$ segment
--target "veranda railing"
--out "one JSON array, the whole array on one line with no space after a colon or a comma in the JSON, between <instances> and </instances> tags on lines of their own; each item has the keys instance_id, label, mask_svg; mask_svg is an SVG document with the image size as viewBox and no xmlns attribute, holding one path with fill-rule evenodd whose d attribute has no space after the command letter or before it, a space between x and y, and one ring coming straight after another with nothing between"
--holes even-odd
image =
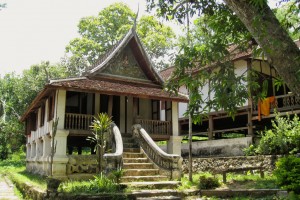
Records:
<instances>
[{"instance_id":1,"label":"veranda railing","mask_svg":"<svg viewBox=\"0 0 300 200\"><path fill-rule=\"evenodd\" d=\"M65 116L65 129L85 130L90 130L90 126L94 118L94 115L84 114L66 113Z\"/></svg>"},{"instance_id":2,"label":"veranda railing","mask_svg":"<svg viewBox=\"0 0 300 200\"><path fill-rule=\"evenodd\" d=\"M162 135L171 135L172 131L172 125L171 121L166 121L154 120L142 119L138 119L137 118L136 123L141 125L149 134Z\"/></svg>"}]
</instances>

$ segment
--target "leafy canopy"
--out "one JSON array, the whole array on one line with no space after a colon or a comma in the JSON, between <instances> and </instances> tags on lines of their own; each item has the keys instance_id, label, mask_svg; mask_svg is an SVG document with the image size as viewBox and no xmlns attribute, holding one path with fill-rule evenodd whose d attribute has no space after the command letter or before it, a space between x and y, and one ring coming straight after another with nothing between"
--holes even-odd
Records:
<instances>
[{"instance_id":1,"label":"leafy canopy","mask_svg":"<svg viewBox=\"0 0 300 200\"><path fill-rule=\"evenodd\" d=\"M201 122L203 117L211 110L225 110L230 116L234 117L238 106L242 105L251 96L250 91L261 91L255 95L260 98L264 96L263 88L266 88L265 83L262 88L256 81L257 76L248 70L238 73L236 72L232 60L231 60L235 53L252 50L255 55L259 55L263 52L258 49L256 42L253 38L248 29L235 12L227 6L229 0L224 2L212 0L186 1L175 1L169 0L165 1L155 0L147 0L148 4L148 9L156 9L157 13L167 19L175 19L184 24L190 16L199 16L192 24L187 24L186 35L180 38L180 50L175 60L175 70L172 77L169 81L166 86L168 90L176 92L182 86L186 86L190 93L190 101L188 111L192 116L195 123ZM264 15L264 11L268 8L267 1L263 0L254 0L247 2L251 5L254 5L258 11L258 15ZM257 18L252 25L258 28L261 19ZM232 5L235 2L230 1ZM209 88L207 91L203 89Z\"/></svg>"},{"instance_id":2,"label":"leafy canopy","mask_svg":"<svg viewBox=\"0 0 300 200\"><path fill-rule=\"evenodd\" d=\"M24 124L19 121L20 116L25 112L25 110L30 104L36 96L50 79L66 77L67 75L65 69L59 65L52 65L48 62L42 62L36 65L32 65L29 70L24 70L22 75L17 75L13 73L6 74L6 75L0 78L0 146L1 146L0 150L1 158L3 159L7 158L9 154L14 152L18 150L25 142L24 129Z\"/></svg>"},{"instance_id":3,"label":"leafy canopy","mask_svg":"<svg viewBox=\"0 0 300 200\"><path fill-rule=\"evenodd\" d=\"M93 65L99 57L117 43L129 30L134 25L135 15L131 9L125 3L115 3L100 11L97 16L91 16L81 19L78 26L78 31L81 36L70 41L66 48L67 55L63 60L64 65L67 67L69 72L73 75L80 75L88 67ZM137 23L137 31L151 58L158 61L155 63L159 64L159 58L165 55L174 45L174 41L175 35L171 28L162 24L153 16L142 16ZM160 63L160 68L166 63Z\"/></svg>"}]
</instances>

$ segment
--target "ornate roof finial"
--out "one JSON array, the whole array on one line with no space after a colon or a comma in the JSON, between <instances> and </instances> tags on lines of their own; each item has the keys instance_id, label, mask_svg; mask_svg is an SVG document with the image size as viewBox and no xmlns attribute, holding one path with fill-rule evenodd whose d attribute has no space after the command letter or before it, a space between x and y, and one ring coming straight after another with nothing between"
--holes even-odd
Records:
<instances>
[{"instance_id":1,"label":"ornate roof finial","mask_svg":"<svg viewBox=\"0 0 300 200\"><path fill-rule=\"evenodd\" d=\"M134 21L133 29L136 30L137 18L138 18L139 10L139 2L138 4L138 8Z\"/></svg>"}]
</instances>

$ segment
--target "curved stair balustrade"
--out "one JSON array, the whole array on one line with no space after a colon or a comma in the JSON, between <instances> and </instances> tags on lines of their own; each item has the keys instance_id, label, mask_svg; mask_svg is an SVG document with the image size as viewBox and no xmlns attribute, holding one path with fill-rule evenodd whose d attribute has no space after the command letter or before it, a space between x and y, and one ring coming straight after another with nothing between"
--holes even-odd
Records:
<instances>
[{"instance_id":1,"label":"curved stair balustrade","mask_svg":"<svg viewBox=\"0 0 300 200\"><path fill-rule=\"evenodd\" d=\"M106 171L108 172L114 170L120 170L122 167L123 146L123 143L121 134L119 129L114 122L111 125L111 130L113 134L113 136L115 140L115 152L113 153L105 153L104 155L104 159L106 163Z\"/></svg>"},{"instance_id":2,"label":"curved stair balustrade","mask_svg":"<svg viewBox=\"0 0 300 200\"><path fill-rule=\"evenodd\" d=\"M142 128L140 124L136 124L132 126L133 136L139 144L150 159L158 166L164 170L168 171L171 179L178 179L181 177L182 167L182 162L183 160L181 156L176 154L169 154L160 149L145 130L145 129Z\"/></svg>"}]
</instances>

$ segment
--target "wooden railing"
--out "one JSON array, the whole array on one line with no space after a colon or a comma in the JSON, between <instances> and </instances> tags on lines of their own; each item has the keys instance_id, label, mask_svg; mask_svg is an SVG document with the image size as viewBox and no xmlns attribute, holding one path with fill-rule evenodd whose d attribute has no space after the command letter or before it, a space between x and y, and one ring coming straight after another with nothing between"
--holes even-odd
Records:
<instances>
[{"instance_id":1,"label":"wooden railing","mask_svg":"<svg viewBox=\"0 0 300 200\"><path fill-rule=\"evenodd\" d=\"M145 129L142 128L140 124L134 124L132 128L133 132L133 136L135 139L139 144L150 159L157 165L163 169L169 171L170 173L170 178L172 179L176 178L180 178L182 170L181 168L182 166L182 160L183 160L181 156L176 154L170 154L166 153L161 149L156 144L145 130Z\"/></svg>"},{"instance_id":2,"label":"wooden railing","mask_svg":"<svg viewBox=\"0 0 300 200\"><path fill-rule=\"evenodd\" d=\"M300 97L293 94L287 94L285 95L275 96L275 100L274 102L270 104L270 107L271 111L274 111L275 108L278 111L283 111L292 110L296 108L300 108ZM258 106L259 105L255 104L253 106L253 111L257 111L258 110Z\"/></svg>"},{"instance_id":3,"label":"wooden railing","mask_svg":"<svg viewBox=\"0 0 300 200\"><path fill-rule=\"evenodd\" d=\"M147 133L151 134L160 135L171 135L172 133L172 125L171 121L166 121L152 120L142 119L138 119L137 118L136 123L141 125L147 132Z\"/></svg>"},{"instance_id":4,"label":"wooden railing","mask_svg":"<svg viewBox=\"0 0 300 200\"><path fill-rule=\"evenodd\" d=\"M93 120L93 115L84 114L66 113L65 116L65 129L85 130L90 130L90 126Z\"/></svg>"}]
</instances>

